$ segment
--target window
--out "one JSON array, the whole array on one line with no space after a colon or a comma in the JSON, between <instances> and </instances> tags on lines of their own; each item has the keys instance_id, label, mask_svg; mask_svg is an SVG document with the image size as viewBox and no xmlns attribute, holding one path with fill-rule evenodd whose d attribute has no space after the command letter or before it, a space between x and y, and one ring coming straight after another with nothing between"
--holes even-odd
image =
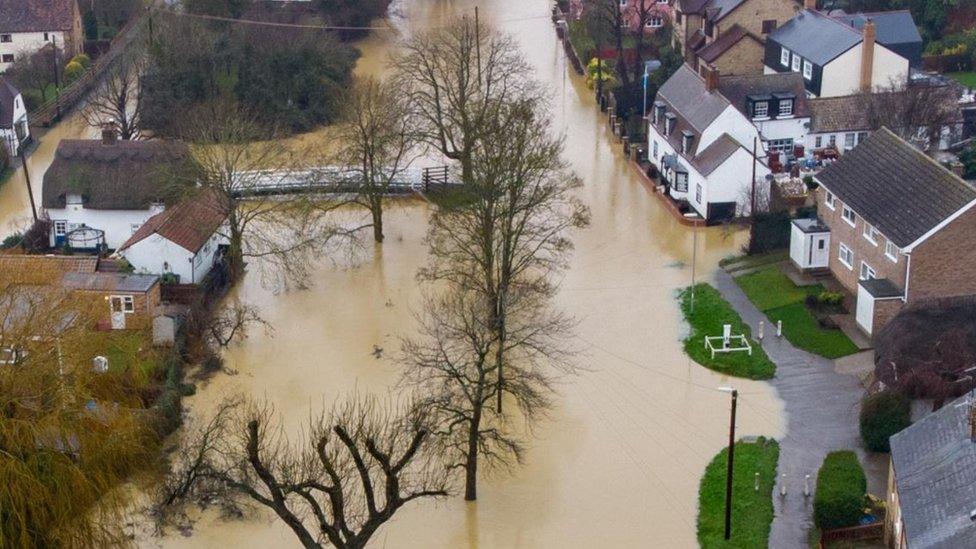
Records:
<instances>
[{"instance_id":1,"label":"window","mask_svg":"<svg viewBox=\"0 0 976 549\"><path fill-rule=\"evenodd\" d=\"M669 2L669 0L657 0L657 3L660 4L668 4Z\"/></svg>"},{"instance_id":2,"label":"window","mask_svg":"<svg viewBox=\"0 0 976 549\"><path fill-rule=\"evenodd\" d=\"M696 190L695 199L698 204L702 204L702 194L703 190L702 186L699 182L697 185L696 183Z\"/></svg>"},{"instance_id":3,"label":"window","mask_svg":"<svg viewBox=\"0 0 976 549\"><path fill-rule=\"evenodd\" d=\"M134 298L130 295L114 295L110 297L111 308L113 312L135 313L134 304Z\"/></svg>"},{"instance_id":4,"label":"window","mask_svg":"<svg viewBox=\"0 0 976 549\"><path fill-rule=\"evenodd\" d=\"M851 208L844 204L842 211L842 216L845 221L850 225L855 227L857 217Z\"/></svg>"},{"instance_id":5,"label":"window","mask_svg":"<svg viewBox=\"0 0 976 549\"><path fill-rule=\"evenodd\" d=\"M777 22L774 18L770 20L763 20L762 25L762 34L768 34L772 32L777 28Z\"/></svg>"},{"instance_id":6,"label":"window","mask_svg":"<svg viewBox=\"0 0 976 549\"><path fill-rule=\"evenodd\" d=\"M12 35L10 34L0 34L0 43L8 43L12 42Z\"/></svg>"},{"instance_id":7,"label":"window","mask_svg":"<svg viewBox=\"0 0 976 549\"><path fill-rule=\"evenodd\" d=\"M793 99L780 99L778 107L778 116L789 116L793 114Z\"/></svg>"},{"instance_id":8,"label":"window","mask_svg":"<svg viewBox=\"0 0 976 549\"><path fill-rule=\"evenodd\" d=\"M854 256L853 251L843 243L840 243L839 248L839 255L838 257L839 261L851 270L853 270Z\"/></svg>"},{"instance_id":9,"label":"window","mask_svg":"<svg viewBox=\"0 0 976 549\"><path fill-rule=\"evenodd\" d=\"M687 154L691 152L692 144L694 137L693 133L686 131L682 131L682 138L681 151L683 154Z\"/></svg>"},{"instance_id":10,"label":"window","mask_svg":"<svg viewBox=\"0 0 976 549\"><path fill-rule=\"evenodd\" d=\"M658 28L663 26L663 18L659 16L651 16L650 20L645 24L649 27L654 28Z\"/></svg>"},{"instance_id":11,"label":"window","mask_svg":"<svg viewBox=\"0 0 976 549\"><path fill-rule=\"evenodd\" d=\"M825 205L832 210L835 210L835 196L830 191L826 191L825 198Z\"/></svg>"},{"instance_id":12,"label":"window","mask_svg":"<svg viewBox=\"0 0 976 549\"><path fill-rule=\"evenodd\" d=\"M141 224L137 223L131 223L130 226L131 233L133 234L138 231L138 230L141 226Z\"/></svg>"},{"instance_id":13,"label":"window","mask_svg":"<svg viewBox=\"0 0 976 549\"><path fill-rule=\"evenodd\" d=\"M619 4L622 9L628 5L628 0L620 0Z\"/></svg>"},{"instance_id":14,"label":"window","mask_svg":"<svg viewBox=\"0 0 976 549\"><path fill-rule=\"evenodd\" d=\"M756 101L753 105L753 118L764 118L768 117L769 113L769 105L767 101Z\"/></svg>"},{"instance_id":15,"label":"window","mask_svg":"<svg viewBox=\"0 0 976 549\"><path fill-rule=\"evenodd\" d=\"M675 191L680 192L688 192L688 174L684 172L677 172L675 179Z\"/></svg>"},{"instance_id":16,"label":"window","mask_svg":"<svg viewBox=\"0 0 976 549\"><path fill-rule=\"evenodd\" d=\"M859 143L863 141L867 138L868 134L867 132L858 132L857 135L856 142Z\"/></svg>"},{"instance_id":17,"label":"window","mask_svg":"<svg viewBox=\"0 0 976 549\"><path fill-rule=\"evenodd\" d=\"M845 150L849 150L854 148L856 135L855 133L846 133L844 137L844 144Z\"/></svg>"},{"instance_id":18,"label":"window","mask_svg":"<svg viewBox=\"0 0 976 549\"><path fill-rule=\"evenodd\" d=\"M794 72L799 72L800 70L801 63L801 59L798 55L794 54L793 53L792 59L791 70Z\"/></svg>"},{"instance_id":19,"label":"window","mask_svg":"<svg viewBox=\"0 0 976 549\"><path fill-rule=\"evenodd\" d=\"M815 148L821 148L823 140L822 141L822 136L819 135L815 137Z\"/></svg>"},{"instance_id":20,"label":"window","mask_svg":"<svg viewBox=\"0 0 976 549\"><path fill-rule=\"evenodd\" d=\"M788 138L786 139L776 139L768 141L768 150L772 152L780 152L787 153L793 150L793 138Z\"/></svg>"},{"instance_id":21,"label":"window","mask_svg":"<svg viewBox=\"0 0 976 549\"><path fill-rule=\"evenodd\" d=\"M879 233L875 227L869 223L865 223L863 235L868 241L877 246Z\"/></svg>"},{"instance_id":22,"label":"window","mask_svg":"<svg viewBox=\"0 0 976 549\"><path fill-rule=\"evenodd\" d=\"M653 158L657 159L658 157L658 143L655 139L655 141L653 141Z\"/></svg>"},{"instance_id":23,"label":"window","mask_svg":"<svg viewBox=\"0 0 976 549\"><path fill-rule=\"evenodd\" d=\"M785 48L781 48L781 65L785 67L789 66L791 52L787 48L783 47Z\"/></svg>"},{"instance_id":24,"label":"window","mask_svg":"<svg viewBox=\"0 0 976 549\"><path fill-rule=\"evenodd\" d=\"M12 54L2 54L2 56L0 56L0 62L6 63L10 63L14 62L14 55Z\"/></svg>"},{"instance_id":25,"label":"window","mask_svg":"<svg viewBox=\"0 0 976 549\"><path fill-rule=\"evenodd\" d=\"M53 222L54 230L54 234L57 236L64 236L67 231L67 222L64 220L56 220Z\"/></svg>"},{"instance_id":26,"label":"window","mask_svg":"<svg viewBox=\"0 0 976 549\"><path fill-rule=\"evenodd\" d=\"M49 33L45 32L43 36L44 36L44 40L45 42L49 41Z\"/></svg>"},{"instance_id":27,"label":"window","mask_svg":"<svg viewBox=\"0 0 976 549\"><path fill-rule=\"evenodd\" d=\"M834 147L836 146L836 135L830 135L829 140L829 146Z\"/></svg>"},{"instance_id":28,"label":"window","mask_svg":"<svg viewBox=\"0 0 976 549\"><path fill-rule=\"evenodd\" d=\"M813 68L812 64L808 61L804 60L803 63L803 68L802 72L804 78L808 80L812 79L812 74Z\"/></svg>"},{"instance_id":29,"label":"window","mask_svg":"<svg viewBox=\"0 0 976 549\"><path fill-rule=\"evenodd\" d=\"M862 261L860 267L860 271L859 276L860 280L868 280L876 278L876 273L873 268L869 266L866 262Z\"/></svg>"},{"instance_id":30,"label":"window","mask_svg":"<svg viewBox=\"0 0 976 549\"><path fill-rule=\"evenodd\" d=\"M898 259L898 254L900 251L896 245L892 242L889 239L886 243L885 252L886 257L892 261L897 263Z\"/></svg>"}]
</instances>

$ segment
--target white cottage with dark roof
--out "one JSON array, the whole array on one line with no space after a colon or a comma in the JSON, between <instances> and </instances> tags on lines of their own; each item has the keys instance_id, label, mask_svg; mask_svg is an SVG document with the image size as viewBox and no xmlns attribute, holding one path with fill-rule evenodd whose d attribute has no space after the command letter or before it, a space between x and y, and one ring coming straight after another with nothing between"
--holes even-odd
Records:
<instances>
[{"instance_id":1,"label":"white cottage with dark roof","mask_svg":"<svg viewBox=\"0 0 976 549\"><path fill-rule=\"evenodd\" d=\"M27 143L31 137L26 107L21 93L4 78L0 76L0 146L6 149L8 155L12 157L17 155L21 146Z\"/></svg>"}]
</instances>

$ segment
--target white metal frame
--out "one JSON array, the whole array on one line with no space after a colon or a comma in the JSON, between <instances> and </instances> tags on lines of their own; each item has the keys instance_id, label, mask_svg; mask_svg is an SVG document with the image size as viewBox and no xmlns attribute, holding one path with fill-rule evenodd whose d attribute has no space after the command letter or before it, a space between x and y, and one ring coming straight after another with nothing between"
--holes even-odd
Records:
<instances>
[{"instance_id":1,"label":"white metal frame","mask_svg":"<svg viewBox=\"0 0 976 549\"><path fill-rule=\"evenodd\" d=\"M735 335L731 334L731 325L725 324L723 327L723 336L706 336L704 342L705 348L711 351L711 357L714 358L716 353L723 353L747 351L750 356L752 355L752 348L746 336L742 334ZM739 346L732 346L732 341L738 342ZM719 346L715 346L715 342L719 342Z\"/></svg>"}]
</instances>

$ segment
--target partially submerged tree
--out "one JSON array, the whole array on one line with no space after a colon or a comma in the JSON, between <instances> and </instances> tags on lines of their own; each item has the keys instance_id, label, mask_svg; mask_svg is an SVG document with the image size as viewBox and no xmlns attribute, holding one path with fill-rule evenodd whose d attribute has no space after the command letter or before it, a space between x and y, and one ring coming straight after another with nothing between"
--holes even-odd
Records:
<instances>
[{"instance_id":1,"label":"partially submerged tree","mask_svg":"<svg viewBox=\"0 0 976 549\"><path fill-rule=\"evenodd\" d=\"M338 240L355 232L356 228L345 229L333 222L332 214L341 204L314 197L311 176L305 165L307 153L290 149L277 140L259 140L269 137L251 116L237 114L235 107L220 106L197 112L188 132L197 144L193 149L195 163L191 169L176 175L182 180L200 184L194 192L210 194L209 201L227 220L218 230L228 243L227 258L231 280L243 274L247 259L259 259L263 274L280 285L305 285L312 262L333 248Z\"/></svg>"},{"instance_id":2,"label":"partially submerged tree","mask_svg":"<svg viewBox=\"0 0 976 549\"><path fill-rule=\"evenodd\" d=\"M498 108L510 100L525 95L528 84L529 67L518 53L519 48L511 37L489 30L470 18L462 17L451 21L441 27L418 34L403 44L402 52L394 58L395 87L414 111L418 119L419 136L429 145L446 157L460 163L462 183L470 183L473 176L475 152L480 142L488 138L491 126L498 115Z\"/></svg>"},{"instance_id":3,"label":"partially submerged tree","mask_svg":"<svg viewBox=\"0 0 976 549\"><path fill-rule=\"evenodd\" d=\"M952 131L963 121L953 86L939 85L915 84L908 86L889 84L859 95L859 107L864 114L868 127L873 128L886 127L904 139L924 150L936 146L944 133Z\"/></svg>"},{"instance_id":4,"label":"partially submerged tree","mask_svg":"<svg viewBox=\"0 0 976 549\"><path fill-rule=\"evenodd\" d=\"M384 239L383 224L383 201L391 191L392 185L402 178L414 159L417 142L416 132L412 125L408 107L401 93L391 85L368 77L356 85L349 99L347 118L336 139L343 145L338 157L341 165L348 168L346 175L357 189L355 202L370 210L374 240L381 243Z\"/></svg>"},{"instance_id":5,"label":"partially submerged tree","mask_svg":"<svg viewBox=\"0 0 976 549\"><path fill-rule=\"evenodd\" d=\"M137 55L126 54L117 60L105 76L103 83L88 97L81 114L89 126L100 128L110 125L115 128L119 138L123 140L141 139L145 137L142 126L142 100L139 84L143 63Z\"/></svg>"},{"instance_id":6,"label":"partially submerged tree","mask_svg":"<svg viewBox=\"0 0 976 549\"><path fill-rule=\"evenodd\" d=\"M157 508L163 520L183 503L236 497L274 512L306 548L330 545L340 548L363 548L382 525L389 521L401 507L414 500L447 496L449 487L447 471L431 452L431 432L422 410L413 405L400 408L382 406L373 399L356 399L313 421L305 443L293 443L284 435L270 408L232 402L221 406L215 417L190 437L179 452L170 476L159 491Z\"/></svg>"}]
</instances>

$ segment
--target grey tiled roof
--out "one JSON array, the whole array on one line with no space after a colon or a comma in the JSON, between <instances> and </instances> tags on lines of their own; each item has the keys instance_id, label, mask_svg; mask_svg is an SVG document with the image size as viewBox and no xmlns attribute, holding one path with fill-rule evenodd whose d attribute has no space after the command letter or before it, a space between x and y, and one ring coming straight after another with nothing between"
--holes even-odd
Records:
<instances>
[{"instance_id":1,"label":"grey tiled roof","mask_svg":"<svg viewBox=\"0 0 976 549\"><path fill-rule=\"evenodd\" d=\"M723 96L717 93L711 93L706 90L703 79L699 76L687 65L683 66L663 84L658 92L658 97L668 103L677 113L680 117L687 121L694 130L699 133L709 126L726 108L730 104Z\"/></svg>"},{"instance_id":2,"label":"grey tiled roof","mask_svg":"<svg viewBox=\"0 0 976 549\"><path fill-rule=\"evenodd\" d=\"M76 0L0 0L0 32L17 32L60 31L71 30L75 21Z\"/></svg>"},{"instance_id":3,"label":"grey tiled roof","mask_svg":"<svg viewBox=\"0 0 976 549\"><path fill-rule=\"evenodd\" d=\"M790 93L794 95L794 117L804 117L809 116L809 112L803 78L799 73L788 72L784 73L749 75L741 75L721 77L719 81L719 90L733 106L749 118L751 114L747 113L747 98L751 95L770 95L776 93Z\"/></svg>"},{"instance_id":4,"label":"grey tiled roof","mask_svg":"<svg viewBox=\"0 0 976 549\"><path fill-rule=\"evenodd\" d=\"M9 129L13 126L13 122L14 104L15 98L19 95L19 91L0 75L0 128Z\"/></svg>"},{"instance_id":5,"label":"grey tiled roof","mask_svg":"<svg viewBox=\"0 0 976 549\"><path fill-rule=\"evenodd\" d=\"M811 118L810 133L823 133L849 131L863 131L872 129L868 120L867 111L864 107L864 98L860 95L849 95L836 97L809 99L808 104Z\"/></svg>"},{"instance_id":6,"label":"grey tiled roof","mask_svg":"<svg viewBox=\"0 0 976 549\"><path fill-rule=\"evenodd\" d=\"M877 298L883 298L902 297L905 293L892 282L888 279L866 279L859 281L859 284L865 288L872 297Z\"/></svg>"},{"instance_id":7,"label":"grey tiled roof","mask_svg":"<svg viewBox=\"0 0 976 549\"><path fill-rule=\"evenodd\" d=\"M701 175L707 177L742 146L728 134L726 133L720 136L707 147L701 151L693 158L692 162Z\"/></svg>"},{"instance_id":8,"label":"grey tiled roof","mask_svg":"<svg viewBox=\"0 0 976 549\"><path fill-rule=\"evenodd\" d=\"M976 199L976 189L885 128L881 128L873 133L856 147L816 175L818 181L899 247L903 248L911 244L968 203Z\"/></svg>"},{"instance_id":9,"label":"grey tiled roof","mask_svg":"<svg viewBox=\"0 0 976 549\"><path fill-rule=\"evenodd\" d=\"M890 437L891 455L908 546L912 548L941 549L976 547L976 525L968 516L976 507L976 443L972 442L969 435L967 395L920 419L914 425Z\"/></svg>"},{"instance_id":10,"label":"grey tiled roof","mask_svg":"<svg viewBox=\"0 0 976 549\"><path fill-rule=\"evenodd\" d=\"M916 26L911 14L908 10L894 10L896 11L832 15L837 19L844 22L860 31L868 20L875 22L877 42L887 45L906 43L922 42L922 38Z\"/></svg>"},{"instance_id":11,"label":"grey tiled roof","mask_svg":"<svg viewBox=\"0 0 976 549\"><path fill-rule=\"evenodd\" d=\"M770 34L769 38L801 56L821 66L845 52L862 41L862 35L851 27L822 13L803 9L795 16Z\"/></svg>"},{"instance_id":12,"label":"grey tiled roof","mask_svg":"<svg viewBox=\"0 0 976 549\"><path fill-rule=\"evenodd\" d=\"M155 275L100 272L91 273L69 272L63 275L63 283L66 288L77 290L104 291L113 291L135 293L145 293L160 279Z\"/></svg>"}]
</instances>

